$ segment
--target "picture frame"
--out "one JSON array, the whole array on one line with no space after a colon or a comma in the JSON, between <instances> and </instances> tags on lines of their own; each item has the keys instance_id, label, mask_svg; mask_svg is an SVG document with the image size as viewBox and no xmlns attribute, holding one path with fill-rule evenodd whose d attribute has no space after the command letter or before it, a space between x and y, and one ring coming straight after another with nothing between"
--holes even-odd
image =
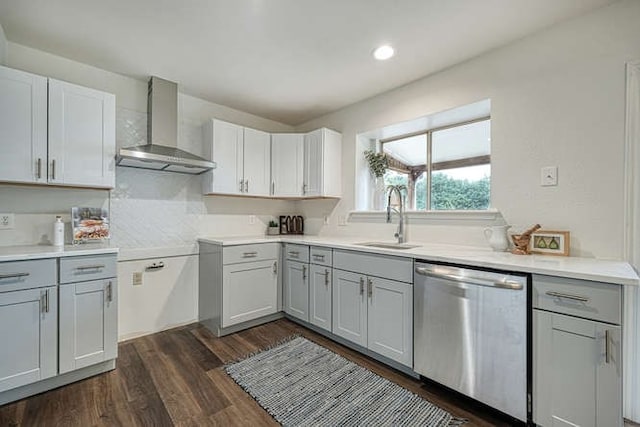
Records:
<instances>
[{"instance_id":1,"label":"picture frame","mask_svg":"<svg viewBox=\"0 0 640 427\"><path fill-rule=\"evenodd\" d=\"M531 238L529 244L529 252L533 254L538 254L564 256L569 256L570 246L570 231L539 230L531 234Z\"/></svg>"},{"instance_id":2,"label":"picture frame","mask_svg":"<svg viewBox=\"0 0 640 427\"><path fill-rule=\"evenodd\" d=\"M72 244L80 244L92 242L103 242L110 239L109 215L107 209L91 207L72 207L71 212L72 238Z\"/></svg>"}]
</instances>

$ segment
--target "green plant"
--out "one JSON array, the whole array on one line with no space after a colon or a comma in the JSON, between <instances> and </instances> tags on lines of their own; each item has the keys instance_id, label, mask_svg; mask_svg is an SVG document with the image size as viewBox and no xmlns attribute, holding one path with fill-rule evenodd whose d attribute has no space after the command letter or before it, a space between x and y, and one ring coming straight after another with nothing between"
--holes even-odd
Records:
<instances>
[{"instance_id":1,"label":"green plant","mask_svg":"<svg viewBox=\"0 0 640 427\"><path fill-rule=\"evenodd\" d=\"M272 220L270 220L269 223L269 227L278 227L278 225L276 221Z\"/></svg>"},{"instance_id":2,"label":"green plant","mask_svg":"<svg viewBox=\"0 0 640 427\"><path fill-rule=\"evenodd\" d=\"M365 158L368 162L370 170L376 178L380 178L384 176L389 165L389 161L387 155L383 153L377 153L371 150L366 150L364 153Z\"/></svg>"}]
</instances>

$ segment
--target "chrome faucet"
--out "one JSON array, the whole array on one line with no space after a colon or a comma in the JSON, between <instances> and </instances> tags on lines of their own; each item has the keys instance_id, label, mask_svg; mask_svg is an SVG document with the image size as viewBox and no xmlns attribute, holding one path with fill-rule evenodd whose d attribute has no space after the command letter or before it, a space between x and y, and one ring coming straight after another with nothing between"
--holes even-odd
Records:
<instances>
[{"instance_id":1,"label":"chrome faucet","mask_svg":"<svg viewBox=\"0 0 640 427\"><path fill-rule=\"evenodd\" d=\"M402 185L389 185L387 188L388 193L387 214L386 222L391 224L391 214L392 210L398 214L399 218L398 228L397 231L394 235L397 239L397 243L401 244L405 242L404 229L404 205L403 201L402 190L406 190L406 186ZM394 192L396 193L398 198L399 204L399 208L397 209L391 206L391 199Z\"/></svg>"}]
</instances>

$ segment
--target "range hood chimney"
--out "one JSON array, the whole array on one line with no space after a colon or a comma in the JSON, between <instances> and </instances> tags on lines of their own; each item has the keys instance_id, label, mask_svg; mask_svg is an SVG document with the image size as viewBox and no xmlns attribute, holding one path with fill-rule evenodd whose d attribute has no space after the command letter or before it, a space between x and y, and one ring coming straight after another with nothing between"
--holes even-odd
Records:
<instances>
[{"instance_id":1,"label":"range hood chimney","mask_svg":"<svg viewBox=\"0 0 640 427\"><path fill-rule=\"evenodd\" d=\"M177 84L157 77L151 77L149 82L148 99L148 144L124 148L119 150L116 160L117 165L122 166L190 174L199 174L215 168L215 163L177 148Z\"/></svg>"}]
</instances>

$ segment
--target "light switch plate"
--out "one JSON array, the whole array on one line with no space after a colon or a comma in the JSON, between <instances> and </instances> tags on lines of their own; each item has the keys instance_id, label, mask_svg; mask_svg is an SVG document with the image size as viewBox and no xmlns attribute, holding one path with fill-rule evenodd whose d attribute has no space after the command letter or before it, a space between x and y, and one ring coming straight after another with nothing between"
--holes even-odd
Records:
<instances>
[{"instance_id":1,"label":"light switch plate","mask_svg":"<svg viewBox=\"0 0 640 427\"><path fill-rule=\"evenodd\" d=\"M558 166L550 166L546 167L541 167L541 186L556 186L558 181Z\"/></svg>"},{"instance_id":2,"label":"light switch plate","mask_svg":"<svg viewBox=\"0 0 640 427\"><path fill-rule=\"evenodd\" d=\"M0 230L4 229L6 230L15 228L14 227L14 214L10 213L0 213Z\"/></svg>"}]
</instances>

